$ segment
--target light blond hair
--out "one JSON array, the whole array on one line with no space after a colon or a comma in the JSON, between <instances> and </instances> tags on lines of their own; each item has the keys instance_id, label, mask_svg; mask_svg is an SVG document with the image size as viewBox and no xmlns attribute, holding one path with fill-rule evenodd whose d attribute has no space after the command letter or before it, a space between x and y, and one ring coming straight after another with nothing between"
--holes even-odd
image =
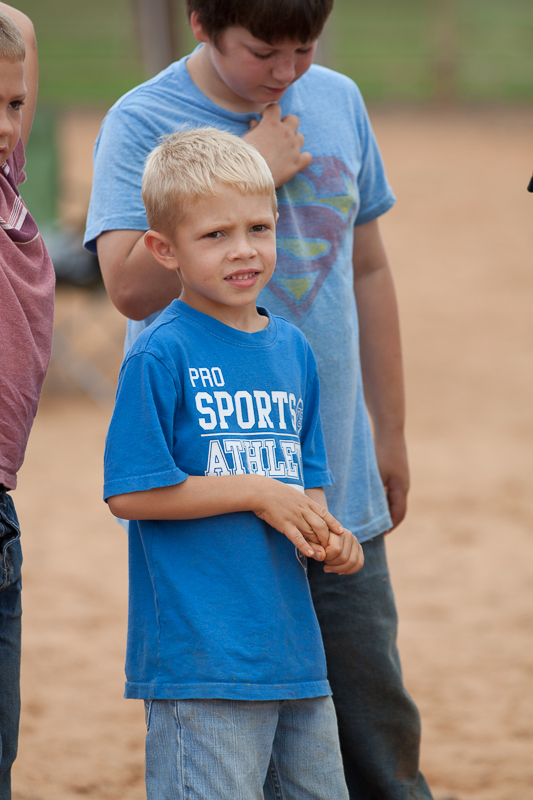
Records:
<instances>
[{"instance_id":1,"label":"light blond hair","mask_svg":"<svg viewBox=\"0 0 533 800\"><path fill-rule=\"evenodd\" d=\"M0 9L0 58L12 61L24 61L26 54L25 46L21 31L14 21L4 12Z\"/></svg>"},{"instance_id":2,"label":"light blond hair","mask_svg":"<svg viewBox=\"0 0 533 800\"><path fill-rule=\"evenodd\" d=\"M258 194L270 197L275 214L277 207L274 181L266 161L254 147L235 135L212 127L186 130L166 136L147 158L143 176L142 193L150 229L168 235L172 234L187 205L200 197L213 196L221 186L234 188L243 194Z\"/></svg>"}]
</instances>

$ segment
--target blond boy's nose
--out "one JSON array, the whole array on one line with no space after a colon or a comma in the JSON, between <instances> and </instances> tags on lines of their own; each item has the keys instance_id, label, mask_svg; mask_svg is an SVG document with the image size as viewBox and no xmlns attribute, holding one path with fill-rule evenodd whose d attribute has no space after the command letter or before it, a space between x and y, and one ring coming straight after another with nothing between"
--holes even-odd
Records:
<instances>
[{"instance_id":1,"label":"blond boy's nose","mask_svg":"<svg viewBox=\"0 0 533 800\"><path fill-rule=\"evenodd\" d=\"M8 115L4 113L0 113L0 135L10 135L13 131L13 126L10 120Z\"/></svg>"},{"instance_id":2,"label":"blond boy's nose","mask_svg":"<svg viewBox=\"0 0 533 800\"><path fill-rule=\"evenodd\" d=\"M257 255L257 251L255 249L247 239L243 238L237 242L232 250L229 255L229 260L239 259L243 260L253 258Z\"/></svg>"}]
</instances>

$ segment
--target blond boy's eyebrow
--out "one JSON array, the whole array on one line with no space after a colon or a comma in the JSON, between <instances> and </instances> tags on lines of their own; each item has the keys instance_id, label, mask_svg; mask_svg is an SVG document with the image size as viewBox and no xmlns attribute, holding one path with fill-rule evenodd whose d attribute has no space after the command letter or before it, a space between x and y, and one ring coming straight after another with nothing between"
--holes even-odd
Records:
<instances>
[{"instance_id":1,"label":"blond boy's eyebrow","mask_svg":"<svg viewBox=\"0 0 533 800\"><path fill-rule=\"evenodd\" d=\"M25 100L27 96L27 91L25 91L14 95L8 95L10 98L10 102L12 102L18 100ZM1 89L0 91L0 96L1 94Z\"/></svg>"}]
</instances>

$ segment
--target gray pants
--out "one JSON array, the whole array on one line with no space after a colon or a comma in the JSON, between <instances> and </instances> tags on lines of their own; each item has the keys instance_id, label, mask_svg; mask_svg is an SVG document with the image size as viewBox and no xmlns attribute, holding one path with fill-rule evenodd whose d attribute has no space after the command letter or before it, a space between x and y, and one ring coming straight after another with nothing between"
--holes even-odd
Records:
<instances>
[{"instance_id":1,"label":"gray pants","mask_svg":"<svg viewBox=\"0 0 533 800\"><path fill-rule=\"evenodd\" d=\"M420 721L418 710L404 687L396 642L397 634L397 615L386 558L384 535L363 543L365 562L362 571L350 576L338 576L324 573L321 563L308 559L308 573L314 604L322 632L327 661L328 672L338 719L341 748L350 800L432 800L432 795L419 767Z\"/></svg>"}]
</instances>

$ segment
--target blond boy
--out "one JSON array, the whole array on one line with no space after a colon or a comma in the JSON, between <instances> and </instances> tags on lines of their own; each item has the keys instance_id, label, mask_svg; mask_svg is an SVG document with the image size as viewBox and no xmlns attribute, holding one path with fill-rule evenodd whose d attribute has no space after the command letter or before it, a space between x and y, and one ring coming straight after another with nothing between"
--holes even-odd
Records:
<instances>
[{"instance_id":1,"label":"blond boy","mask_svg":"<svg viewBox=\"0 0 533 800\"><path fill-rule=\"evenodd\" d=\"M182 293L138 339L125 359L106 446L104 494L113 513L130 520L130 604L126 696L145 699L147 716L147 793L149 800L179 797L189 788L198 800L231 797L247 800L281 791L286 800L348 798L321 638L307 582L306 556L325 561L324 571L350 575L362 566L362 551L355 537L327 512L323 485L331 483L321 431L316 363L306 339L293 325L255 305L258 294L271 278L275 264L276 197L274 183L266 162L252 146L231 134L209 128L172 135L149 156L143 180L143 194L150 226L144 242L157 261L180 278Z\"/></svg>"}]
</instances>

